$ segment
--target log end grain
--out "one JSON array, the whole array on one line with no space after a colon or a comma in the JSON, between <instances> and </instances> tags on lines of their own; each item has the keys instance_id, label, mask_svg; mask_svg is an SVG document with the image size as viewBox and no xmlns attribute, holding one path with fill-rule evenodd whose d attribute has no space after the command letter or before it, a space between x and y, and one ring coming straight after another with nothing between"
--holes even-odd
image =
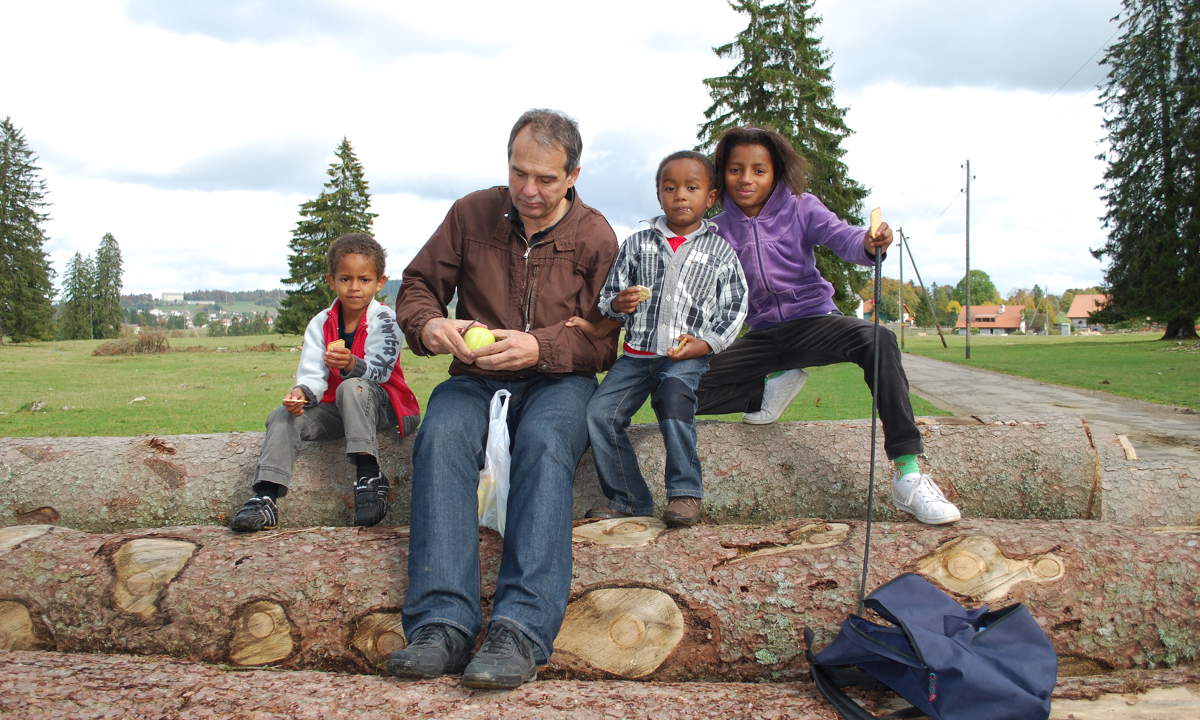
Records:
<instances>
[{"instance_id":1,"label":"log end grain","mask_svg":"<svg viewBox=\"0 0 1200 720\"><path fill-rule=\"evenodd\" d=\"M573 541L615 547L635 547L648 545L667 529L663 522L653 517L623 517L587 523L576 527L573 531Z\"/></svg>"},{"instance_id":2,"label":"log end grain","mask_svg":"<svg viewBox=\"0 0 1200 720\"><path fill-rule=\"evenodd\" d=\"M27 607L21 603L13 601L0 601L0 650L28 650L38 648L40 644L35 636L32 617Z\"/></svg>"},{"instance_id":3,"label":"log end grain","mask_svg":"<svg viewBox=\"0 0 1200 720\"><path fill-rule=\"evenodd\" d=\"M295 644L292 635L292 627L282 606L271 601L259 600L247 604L238 613L233 622L233 635L229 644L229 659L233 664L241 666L265 665L283 660L292 654Z\"/></svg>"},{"instance_id":4,"label":"log end grain","mask_svg":"<svg viewBox=\"0 0 1200 720\"><path fill-rule=\"evenodd\" d=\"M399 611L389 611L385 612L374 612L364 616L357 622L352 633L351 645L361 653L369 665L376 668L382 668L391 652L406 647L406 640Z\"/></svg>"},{"instance_id":5,"label":"log end grain","mask_svg":"<svg viewBox=\"0 0 1200 720\"><path fill-rule=\"evenodd\" d=\"M1014 585L1023 582L1054 582L1064 577L1066 570L1065 560L1052 553L1021 559L1008 558L988 536L970 535L951 540L917 561L918 572L953 592L976 601L992 601L1007 596Z\"/></svg>"},{"instance_id":6,"label":"log end grain","mask_svg":"<svg viewBox=\"0 0 1200 720\"><path fill-rule=\"evenodd\" d=\"M113 555L115 579L113 590L113 600L116 607L145 621L151 620L157 612L158 601L164 591L194 553L197 547L193 542L164 538L138 538L123 544Z\"/></svg>"},{"instance_id":7,"label":"log end grain","mask_svg":"<svg viewBox=\"0 0 1200 720\"><path fill-rule=\"evenodd\" d=\"M678 606L670 596L660 591L647 588L611 588L591 591L568 605L562 627L554 643L555 652L568 653L592 666L618 677L630 679L644 677L655 671L680 643L684 633L684 617Z\"/></svg>"},{"instance_id":8,"label":"log end grain","mask_svg":"<svg viewBox=\"0 0 1200 720\"><path fill-rule=\"evenodd\" d=\"M16 547L27 540L43 535L51 529L53 525L20 525L0 529L0 553Z\"/></svg>"}]
</instances>

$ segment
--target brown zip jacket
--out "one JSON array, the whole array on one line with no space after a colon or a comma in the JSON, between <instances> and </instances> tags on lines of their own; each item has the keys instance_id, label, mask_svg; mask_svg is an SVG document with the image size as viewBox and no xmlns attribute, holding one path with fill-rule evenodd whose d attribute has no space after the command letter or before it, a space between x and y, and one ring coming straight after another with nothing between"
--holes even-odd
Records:
<instances>
[{"instance_id":1,"label":"brown zip jacket","mask_svg":"<svg viewBox=\"0 0 1200 720\"><path fill-rule=\"evenodd\" d=\"M468 374L492 378L517 378L535 375L591 375L610 368L616 357L616 335L597 340L579 329L563 325L573 314L599 323L598 298L617 250L616 236L604 216L575 197L567 214L531 248L508 215L512 208L508 187L498 186L469 194L454 203L445 219L404 271L396 308L398 321L410 348L419 355L431 355L420 340L421 330L430 319L447 316L447 305L457 292L456 318L478 321L490 328L520 330L532 334L538 341L540 353L537 365L520 371L487 371L453 360L450 375Z\"/></svg>"}]
</instances>

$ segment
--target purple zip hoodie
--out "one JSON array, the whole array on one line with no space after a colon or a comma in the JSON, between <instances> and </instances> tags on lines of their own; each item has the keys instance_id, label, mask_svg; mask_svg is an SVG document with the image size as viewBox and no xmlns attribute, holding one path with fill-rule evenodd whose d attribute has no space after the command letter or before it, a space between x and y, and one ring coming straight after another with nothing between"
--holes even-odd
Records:
<instances>
[{"instance_id":1,"label":"purple zip hoodie","mask_svg":"<svg viewBox=\"0 0 1200 720\"><path fill-rule=\"evenodd\" d=\"M874 258L866 253L863 243L866 229L848 224L829 211L818 198L809 193L796 196L785 183L779 182L757 217L749 217L725 194L722 198L723 212L712 219L722 235L737 253L747 281L749 306L746 322L755 330L793 319L827 314L837 309L832 300L833 285L822 277L815 264L814 247L823 244L844 260L866 266L873 266Z\"/></svg>"}]
</instances>

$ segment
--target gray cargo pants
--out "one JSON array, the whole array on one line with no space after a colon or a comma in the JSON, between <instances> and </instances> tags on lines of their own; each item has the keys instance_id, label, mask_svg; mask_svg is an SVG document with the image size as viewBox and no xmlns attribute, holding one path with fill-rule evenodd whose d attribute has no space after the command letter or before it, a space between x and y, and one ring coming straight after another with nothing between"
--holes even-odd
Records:
<instances>
[{"instance_id":1,"label":"gray cargo pants","mask_svg":"<svg viewBox=\"0 0 1200 720\"><path fill-rule=\"evenodd\" d=\"M344 381L337 387L335 403L319 403L312 407L306 407L302 415L294 416L281 405L273 410L267 418L266 430L254 482L267 481L288 487L294 462L302 441L328 440L346 437L346 455L369 454L379 458L377 431L395 430L398 422L385 391L378 384L358 378L351 378Z\"/></svg>"}]
</instances>

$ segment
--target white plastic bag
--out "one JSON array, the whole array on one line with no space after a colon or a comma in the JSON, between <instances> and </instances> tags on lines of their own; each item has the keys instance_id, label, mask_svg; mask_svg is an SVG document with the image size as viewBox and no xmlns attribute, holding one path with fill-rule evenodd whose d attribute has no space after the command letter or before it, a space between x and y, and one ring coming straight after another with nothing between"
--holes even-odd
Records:
<instances>
[{"instance_id":1,"label":"white plastic bag","mask_svg":"<svg viewBox=\"0 0 1200 720\"><path fill-rule=\"evenodd\" d=\"M509 486L510 444L507 420L508 402L511 392L501 389L496 392L491 399L489 411L489 426L486 444L485 463L480 473L477 493L479 526L493 528L503 536L505 530L507 499Z\"/></svg>"}]
</instances>

